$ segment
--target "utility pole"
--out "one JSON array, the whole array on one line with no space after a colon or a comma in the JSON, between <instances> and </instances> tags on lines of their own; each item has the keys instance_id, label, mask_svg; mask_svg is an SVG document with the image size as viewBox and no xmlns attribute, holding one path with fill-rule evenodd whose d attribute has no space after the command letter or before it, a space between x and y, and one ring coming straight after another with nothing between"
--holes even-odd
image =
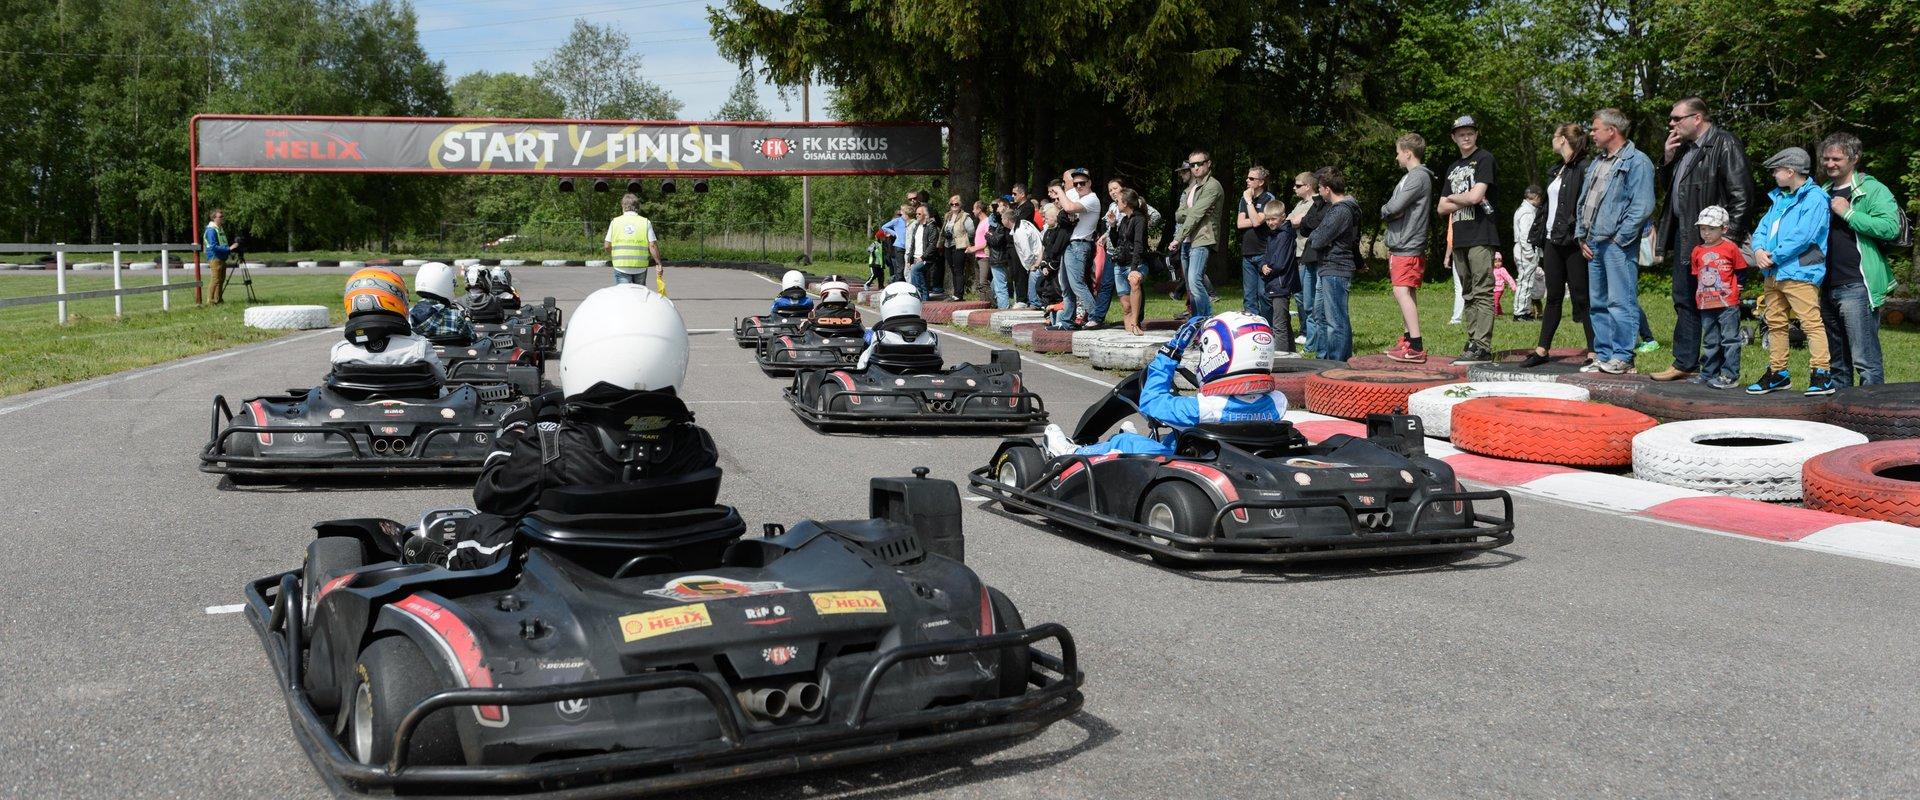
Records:
<instances>
[{"instance_id":1,"label":"utility pole","mask_svg":"<svg viewBox=\"0 0 1920 800\"><path fill-rule=\"evenodd\" d=\"M802 180L803 251L801 263L809 265L813 263L812 212L811 206L810 177L803 175ZM810 121L810 73L803 82L801 89L802 99L802 122Z\"/></svg>"}]
</instances>

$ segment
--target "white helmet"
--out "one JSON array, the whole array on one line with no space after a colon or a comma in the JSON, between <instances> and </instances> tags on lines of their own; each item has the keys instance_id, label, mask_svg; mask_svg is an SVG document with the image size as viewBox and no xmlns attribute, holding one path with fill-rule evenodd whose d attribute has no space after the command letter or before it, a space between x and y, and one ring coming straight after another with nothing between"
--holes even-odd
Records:
<instances>
[{"instance_id":1,"label":"white helmet","mask_svg":"<svg viewBox=\"0 0 1920 800\"><path fill-rule=\"evenodd\" d=\"M451 266L440 262L431 262L421 267L415 277L415 290L418 295L430 295L442 301L450 300L454 297L455 271Z\"/></svg>"},{"instance_id":2,"label":"white helmet","mask_svg":"<svg viewBox=\"0 0 1920 800\"><path fill-rule=\"evenodd\" d=\"M1241 312L1226 312L1209 319L1202 328L1199 338L1201 352L1198 377L1201 383L1200 392L1206 395L1227 395L1260 394L1273 391L1275 385L1272 375L1275 347L1274 334L1268 322L1259 317Z\"/></svg>"},{"instance_id":3,"label":"white helmet","mask_svg":"<svg viewBox=\"0 0 1920 800\"><path fill-rule=\"evenodd\" d=\"M495 266L490 268L488 272L490 287L496 291L501 291L511 287L511 274L505 266Z\"/></svg>"},{"instance_id":4,"label":"white helmet","mask_svg":"<svg viewBox=\"0 0 1920 800\"><path fill-rule=\"evenodd\" d=\"M840 303L845 304L851 302L851 293L849 285L844 281L837 278L830 278L821 284L820 295L823 303Z\"/></svg>"},{"instance_id":5,"label":"white helmet","mask_svg":"<svg viewBox=\"0 0 1920 800\"><path fill-rule=\"evenodd\" d=\"M918 290L913 284L905 282L894 282L883 288L880 308L882 319L887 320L903 317L916 317L922 314L922 304Z\"/></svg>"},{"instance_id":6,"label":"white helmet","mask_svg":"<svg viewBox=\"0 0 1920 800\"><path fill-rule=\"evenodd\" d=\"M805 274L797 270L789 270L784 275L782 279L781 286L782 290L798 288L804 289L806 285L806 281Z\"/></svg>"},{"instance_id":7,"label":"white helmet","mask_svg":"<svg viewBox=\"0 0 1920 800\"><path fill-rule=\"evenodd\" d=\"M481 283L486 273L485 267L476 264L467 266L465 273L465 283L470 290Z\"/></svg>"},{"instance_id":8,"label":"white helmet","mask_svg":"<svg viewBox=\"0 0 1920 800\"><path fill-rule=\"evenodd\" d=\"M576 396L601 381L630 390L659 390L677 387L684 379L689 357L688 337L682 318L670 299L638 284L622 284L595 290L577 308L567 322L567 339L560 363L560 385L565 396Z\"/></svg>"}]
</instances>

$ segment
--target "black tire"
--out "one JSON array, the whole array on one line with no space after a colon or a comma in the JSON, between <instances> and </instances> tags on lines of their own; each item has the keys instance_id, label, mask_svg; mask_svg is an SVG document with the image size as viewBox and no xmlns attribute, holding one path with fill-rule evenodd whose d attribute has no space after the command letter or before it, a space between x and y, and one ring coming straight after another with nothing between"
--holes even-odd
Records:
<instances>
[{"instance_id":1,"label":"black tire","mask_svg":"<svg viewBox=\"0 0 1920 800\"><path fill-rule=\"evenodd\" d=\"M1818 422L1826 422L1829 399L1824 397L1805 397L1797 391L1752 395L1736 390L1719 390L1700 384L1681 382L1666 382L1647 385L1624 405L1665 422L1729 418L1757 418L1799 420Z\"/></svg>"},{"instance_id":2,"label":"black tire","mask_svg":"<svg viewBox=\"0 0 1920 800\"><path fill-rule=\"evenodd\" d=\"M1003 698L1023 695L1029 689L1027 677L1031 669L1031 655L1027 646L1018 646L1000 650L1000 676L997 697ZM989 587L987 591L995 621L995 630L1000 633L1023 630L1026 626L1016 606L1000 590Z\"/></svg>"},{"instance_id":3,"label":"black tire","mask_svg":"<svg viewBox=\"0 0 1920 800\"><path fill-rule=\"evenodd\" d=\"M1046 472L1048 461L1037 447L1023 446L1006 447L993 463L993 477L1000 482L1025 489ZM1030 513L1022 509L1003 504L1003 508L1014 513Z\"/></svg>"},{"instance_id":4,"label":"black tire","mask_svg":"<svg viewBox=\"0 0 1920 800\"><path fill-rule=\"evenodd\" d=\"M302 618L308 628L312 626L316 595L325 583L341 574L364 565L366 561L364 547L359 540L351 537L330 536L317 539L309 544L306 560L303 566L302 585L304 603Z\"/></svg>"},{"instance_id":5,"label":"black tire","mask_svg":"<svg viewBox=\"0 0 1920 800\"><path fill-rule=\"evenodd\" d=\"M1827 422L1867 435L1873 441L1920 438L1920 383L1899 383L1841 389L1831 397L1827 409Z\"/></svg>"},{"instance_id":6,"label":"black tire","mask_svg":"<svg viewBox=\"0 0 1920 800\"><path fill-rule=\"evenodd\" d=\"M1141 503L1137 517L1138 522L1147 526L1189 535L1207 536L1211 534L1210 526L1216 513L1214 502L1198 487L1181 480L1169 480L1153 485ZM1177 566L1186 562L1154 551L1151 556L1158 563ZM1180 547L1170 542L1162 542L1164 546Z\"/></svg>"},{"instance_id":7,"label":"black tire","mask_svg":"<svg viewBox=\"0 0 1920 800\"><path fill-rule=\"evenodd\" d=\"M399 726L406 713L425 698L445 688L417 644L403 635L391 635L376 640L361 652L356 669L356 678L348 697L346 744L350 755L363 763L386 764ZM437 711L415 729L409 742L406 765L446 765L462 763L463 757L452 709Z\"/></svg>"}]
</instances>

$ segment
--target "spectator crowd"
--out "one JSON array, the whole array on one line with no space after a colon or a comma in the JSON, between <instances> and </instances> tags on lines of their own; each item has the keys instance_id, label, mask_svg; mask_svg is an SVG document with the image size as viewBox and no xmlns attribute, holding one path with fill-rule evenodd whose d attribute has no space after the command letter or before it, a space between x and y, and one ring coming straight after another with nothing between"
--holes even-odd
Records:
<instances>
[{"instance_id":1,"label":"spectator crowd","mask_svg":"<svg viewBox=\"0 0 1920 800\"><path fill-rule=\"evenodd\" d=\"M1144 187L1122 176L1097 184L1088 168L1068 168L1036 197L1024 183L971 205L954 194L941 215L927 191L910 192L869 247L870 284L906 279L928 297L980 297L1004 309L1044 309L1053 329L1119 327L1141 333L1150 284L1169 279L1189 315L1210 316L1216 300L1206 267L1224 247L1238 263L1243 311L1269 319L1288 358L1306 351L1341 361L1354 355L1348 295L1364 260L1360 231L1373 213L1381 223L1391 291L1404 330L1385 355L1400 362L1425 363L1430 356L1418 312L1436 214L1446 239L1439 255L1454 284L1452 323L1463 327L1456 365L1491 361L1494 326L1509 293L1513 319L1539 323L1536 345L1521 367L1549 364L1551 344L1566 316L1581 327L1588 356L1582 371L1637 372L1636 358L1659 349L1641 306L1639 273L1665 253L1672 278L1672 363L1649 376L1656 381L1693 381L1724 390L1739 386L1740 320L1757 318L1764 327L1768 369L1745 390L1756 395L1793 387L1787 359L1790 328L1797 324L1810 353L1809 396L1884 382L1877 314L1894 282L1883 248L1907 242L1907 223L1888 187L1860 170L1862 142L1848 132L1828 135L1812 155L1800 147L1784 148L1762 164L1771 188L1759 195L1743 146L1715 123L1704 100L1691 96L1673 104L1659 161L1633 144L1627 115L1610 107L1552 130L1555 160L1544 186L1527 186L1504 239L1495 200L1502 173L1493 154L1479 147L1480 122L1460 116L1447 132L1458 154L1439 173L1428 167L1428 142L1416 132L1398 136L1392 156L1404 173L1377 211L1363 208L1340 168L1326 166L1285 177L1251 164L1236 195L1228 197L1208 150L1195 150L1178 165L1170 215L1146 201ZM1759 286L1757 300L1742 300L1742 286ZM1121 319L1107 322L1117 296ZM1511 242L1511 271L1502 240Z\"/></svg>"}]
</instances>

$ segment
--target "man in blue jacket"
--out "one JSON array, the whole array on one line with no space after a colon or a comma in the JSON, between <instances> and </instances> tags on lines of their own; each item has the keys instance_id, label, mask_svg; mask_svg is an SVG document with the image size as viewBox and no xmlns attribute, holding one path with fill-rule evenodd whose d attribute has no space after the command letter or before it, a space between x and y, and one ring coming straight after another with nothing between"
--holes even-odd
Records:
<instances>
[{"instance_id":1,"label":"man in blue jacket","mask_svg":"<svg viewBox=\"0 0 1920 800\"><path fill-rule=\"evenodd\" d=\"M1764 277L1763 291L1769 360L1768 372L1746 390L1751 394L1763 394L1792 387L1788 366L1788 311L1800 319L1807 344L1811 374L1806 396L1830 395L1836 390L1829 368L1829 354L1821 312L1819 288L1825 277L1827 257L1824 248L1829 238L1830 204L1828 193L1810 179L1813 161L1804 148L1788 147L1767 160L1764 165L1771 173L1778 187L1768 193L1772 205L1756 226L1751 241L1753 260Z\"/></svg>"},{"instance_id":2,"label":"man in blue jacket","mask_svg":"<svg viewBox=\"0 0 1920 800\"><path fill-rule=\"evenodd\" d=\"M1590 318L1594 337L1594 362L1589 369L1616 374L1632 372L1640 321L1637 254L1641 232L1654 207L1654 170L1650 159L1627 138L1628 120L1618 109L1604 108L1594 114L1591 137L1599 153L1585 172L1577 210L1575 235L1589 261Z\"/></svg>"},{"instance_id":3,"label":"man in blue jacket","mask_svg":"<svg viewBox=\"0 0 1920 800\"><path fill-rule=\"evenodd\" d=\"M211 213L208 224L203 233L203 251L211 271L207 295L208 303L215 304L222 304L225 279L226 261L231 252L229 241L222 227L224 210L216 208Z\"/></svg>"}]
</instances>

